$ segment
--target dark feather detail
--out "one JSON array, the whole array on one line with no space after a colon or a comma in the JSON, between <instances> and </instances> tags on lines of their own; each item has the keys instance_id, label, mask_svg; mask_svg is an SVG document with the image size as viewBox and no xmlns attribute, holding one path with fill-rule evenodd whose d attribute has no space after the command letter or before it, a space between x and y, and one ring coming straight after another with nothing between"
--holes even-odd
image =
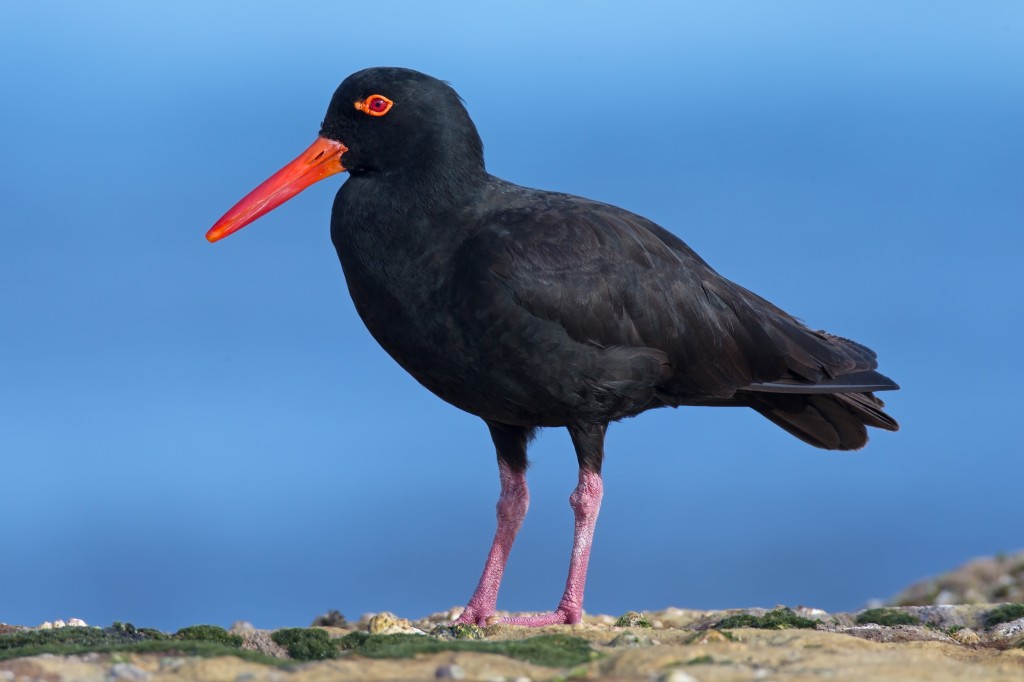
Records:
<instances>
[{"instance_id":1,"label":"dark feather detail","mask_svg":"<svg viewBox=\"0 0 1024 682\"><path fill-rule=\"evenodd\" d=\"M891 431L899 430L898 423L882 411L883 402L870 393L796 394L782 394L748 393L742 398L745 403L791 434L816 447L833 450L855 450L864 446L868 440L866 425Z\"/></svg>"}]
</instances>

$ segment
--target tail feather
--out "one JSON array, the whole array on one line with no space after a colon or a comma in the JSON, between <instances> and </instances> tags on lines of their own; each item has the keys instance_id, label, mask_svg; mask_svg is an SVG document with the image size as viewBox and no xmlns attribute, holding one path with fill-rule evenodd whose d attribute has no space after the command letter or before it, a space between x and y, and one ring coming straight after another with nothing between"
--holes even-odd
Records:
<instances>
[{"instance_id":1,"label":"tail feather","mask_svg":"<svg viewBox=\"0 0 1024 682\"><path fill-rule=\"evenodd\" d=\"M764 416L791 434L816 447L833 450L855 450L864 446L868 439L866 426L892 431L899 430L898 423L882 410L884 403L871 393L795 394L785 393L752 393L744 394L744 402Z\"/></svg>"}]
</instances>

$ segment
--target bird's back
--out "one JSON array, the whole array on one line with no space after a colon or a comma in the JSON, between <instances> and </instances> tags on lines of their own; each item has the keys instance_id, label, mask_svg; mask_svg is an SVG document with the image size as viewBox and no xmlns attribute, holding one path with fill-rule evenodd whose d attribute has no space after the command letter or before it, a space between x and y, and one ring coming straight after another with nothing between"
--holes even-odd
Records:
<instances>
[{"instance_id":1,"label":"bird's back","mask_svg":"<svg viewBox=\"0 0 1024 682\"><path fill-rule=\"evenodd\" d=\"M838 401L847 413L880 428L897 428L870 392L897 387L876 371L875 353L861 344L808 327L769 302L718 274L679 238L649 220L619 208L574 196L523 188L495 180L473 235L464 242L462 252L473 257L462 264L461 278L467 288L499 285L481 305L490 305L507 317L514 306L522 324L559 346L562 353L595 353L608 363L600 392L617 394L610 418L663 405L750 405L805 440L821 447L852 449L864 444L856 433L834 438L800 431L801 412L800 401L830 405ZM835 409L829 418L841 421Z\"/></svg>"}]
</instances>

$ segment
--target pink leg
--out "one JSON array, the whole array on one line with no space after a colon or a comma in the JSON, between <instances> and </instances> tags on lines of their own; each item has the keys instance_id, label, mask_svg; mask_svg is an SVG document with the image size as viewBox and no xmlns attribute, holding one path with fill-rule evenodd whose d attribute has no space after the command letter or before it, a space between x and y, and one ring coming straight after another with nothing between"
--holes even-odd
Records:
<instances>
[{"instance_id":1,"label":"pink leg","mask_svg":"<svg viewBox=\"0 0 1024 682\"><path fill-rule=\"evenodd\" d=\"M499 588L511 548L525 516L529 505L529 494L524 472L515 472L505 463L499 460L499 473L501 484L501 491L497 507L497 527L493 542L481 578L473 595L462 614L455 622L485 625L494 612Z\"/></svg>"},{"instance_id":2,"label":"pink leg","mask_svg":"<svg viewBox=\"0 0 1024 682\"><path fill-rule=\"evenodd\" d=\"M526 617L511 617L500 619L504 623L527 626L542 626L556 624L575 624L581 621L583 600L586 576L594 532L603 494L603 483L599 473L580 468L579 483L569 500L575 516L574 541L566 587L558 608L553 613Z\"/></svg>"}]
</instances>

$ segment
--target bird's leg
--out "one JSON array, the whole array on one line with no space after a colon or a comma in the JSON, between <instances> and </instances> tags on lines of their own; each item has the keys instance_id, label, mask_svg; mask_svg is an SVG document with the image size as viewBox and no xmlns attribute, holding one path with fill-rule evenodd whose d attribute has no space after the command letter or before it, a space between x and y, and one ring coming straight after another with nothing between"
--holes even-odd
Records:
<instances>
[{"instance_id":1,"label":"bird's leg","mask_svg":"<svg viewBox=\"0 0 1024 682\"><path fill-rule=\"evenodd\" d=\"M569 499L575 518L574 538L569 570L564 593L558 607L554 612L535 616L502 618L500 622L526 626L542 626L556 624L573 624L581 622L583 600L586 577L593 537L603 495L603 484L600 471L603 454L603 443L606 424L569 427L580 465L579 482Z\"/></svg>"},{"instance_id":2,"label":"bird's leg","mask_svg":"<svg viewBox=\"0 0 1024 682\"><path fill-rule=\"evenodd\" d=\"M526 445L532 431L488 423L497 450L501 491L496 507L497 517L497 527L492 545L482 574L476 590L462 613L456 622L485 625L494 612L499 588L510 551L529 506L529 494L525 476L526 464Z\"/></svg>"}]
</instances>

